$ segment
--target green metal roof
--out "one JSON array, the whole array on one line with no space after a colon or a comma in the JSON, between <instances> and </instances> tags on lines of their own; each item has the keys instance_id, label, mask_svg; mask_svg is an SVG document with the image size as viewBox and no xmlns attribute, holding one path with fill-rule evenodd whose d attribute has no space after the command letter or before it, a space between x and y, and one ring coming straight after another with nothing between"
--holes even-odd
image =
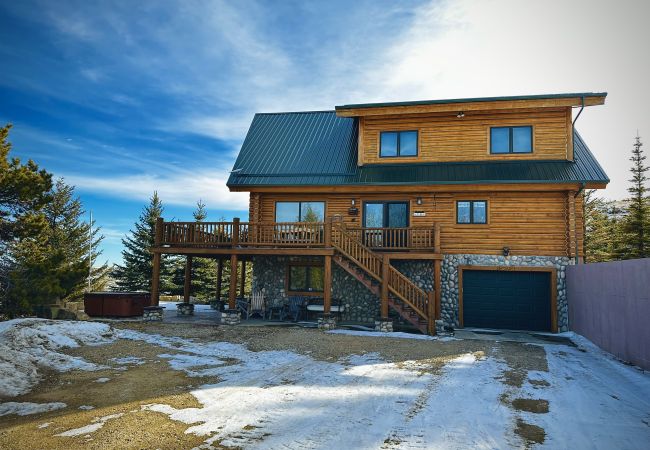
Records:
<instances>
[{"instance_id":1,"label":"green metal roof","mask_svg":"<svg viewBox=\"0 0 650 450\"><path fill-rule=\"evenodd\" d=\"M599 93L587 92L582 93L572 93L550 94L535 95L513 96L487 97L433 100L406 101L404 102L387 102L356 104L351 104L336 106L335 109L340 110L364 108L395 107L396 106L411 106L460 103L482 102L505 101L530 100L546 100L551 99L574 98L603 97L608 96L606 92Z\"/></svg>"},{"instance_id":2,"label":"green metal roof","mask_svg":"<svg viewBox=\"0 0 650 450\"><path fill-rule=\"evenodd\" d=\"M380 164L357 166L357 118L337 117L334 111L317 112L256 114L246 137L227 183L228 187L283 186L400 185L483 184L512 183L608 183L609 179L577 132L574 133L574 161L511 161Z\"/></svg>"}]
</instances>

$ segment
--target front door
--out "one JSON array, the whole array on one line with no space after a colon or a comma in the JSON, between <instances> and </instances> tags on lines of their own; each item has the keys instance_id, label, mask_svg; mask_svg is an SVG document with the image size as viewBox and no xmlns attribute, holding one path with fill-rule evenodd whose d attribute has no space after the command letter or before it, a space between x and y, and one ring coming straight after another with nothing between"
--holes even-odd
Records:
<instances>
[{"instance_id":1,"label":"front door","mask_svg":"<svg viewBox=\"0 0 650 450\"><path fill-rule=\"evenodd\" d=\"M364 227L364 243L370 247L395 247L393 248L407 247L407 231L409 216L407 202L365 202L364 207L363 225Z\"/></svg>"}]
</instances>

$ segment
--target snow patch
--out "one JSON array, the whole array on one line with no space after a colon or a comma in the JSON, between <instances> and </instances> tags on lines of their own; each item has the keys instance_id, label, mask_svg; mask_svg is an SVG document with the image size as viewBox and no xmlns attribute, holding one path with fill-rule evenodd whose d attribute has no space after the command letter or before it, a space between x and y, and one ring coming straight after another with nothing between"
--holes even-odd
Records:
<instances>
[{"instance_id":1,"label":"snow patch","mask_svg":"<svg viewBox=\"0 0 650 450\"><path fill-rule=\"evenodd\" d=\"M82 405L77 409L84 410L91 410L95 409L95 407L90 405Z\"/></svg>"},{"instance_id":2,"label":"snow patch","mask_svg":"<svg viewBox=\"0 0 650 450\"><path fill-rule=\"evenodd\" d=\"M4 403L0 403L0 416L13 414L21 416L42 413L64 408L67 406L65 403L59 402L44 403L20 402L8 402Z\"/></svg>"},{"instance_id":3,"label":"snow patch","mask_svg":"<svg viewBox=\"0 0 650 450\"><path fill-rule=\"evenodd\" d=\"M133 356L126 356L128 357L112 358L109 360L118 364L140 365L144 364L146 362L141 358Z\"/></svg>"},{"instance_id":4,"label":"snow patch","mask_svg":"<svg viewBox=\"0 0 650 450\"><path fill-rule=\"evenodd\" d=\"M63 348L73 348L82 345L100 345L112 342L116 338L109 325L92 322L64 321L54 321L42 319L17 319L0 323L0 395L15 396L29 392L40 379L38 372L39 367L51 368L60 371L79 370L92 371L104 368L78 357L66 355L57 351Z\"/></svg>"},{"instance_id":5,"label":"snow patch","mask_svg":"<svg viewBox=\"0 0 650 450\"><path fill-rule=\"evenodd\" d=\"M72 437L89 434L94 432L98 430L103 427L105 423L109 420L118 418L123 416L125 413L119 413L110 415L93 419L92 423L83 427L78 428L69 430L60 434L56 434L56 436L68 437Z\"/></svg>"},{"instance_id":6,"label":"snow patch","mask_svg":"<svg viewBox=\"0 0 650 450\"><path fill-rule=\"evenodd\" d=\"M97 379L93 382L98 383L105 383L111 380L107 377L102 377Z\"/></svg>"}]
</instances>

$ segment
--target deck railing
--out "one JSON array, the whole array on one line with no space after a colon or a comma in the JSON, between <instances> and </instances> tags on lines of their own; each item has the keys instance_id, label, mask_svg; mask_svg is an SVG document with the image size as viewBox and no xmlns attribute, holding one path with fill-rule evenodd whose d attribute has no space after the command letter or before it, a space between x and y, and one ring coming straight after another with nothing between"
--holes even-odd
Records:
<instances>
[{"instance_id":1,"label":"deck railing","mask_svg":"<svg viewBox=\"0 0 650 450\"><path fill-rule=\"evenodd\" d=\"M218 247L245 246L301 248L322 247L326 246L326 234L330 231L325 222L242 222L236 220L228 222L161 222L161 246ZM381 228L346 227L346 232L355 239L372 249L400 250L434 249L435 232L433 227L416 226L418 227Z\"/></svg>"}]
</instances>

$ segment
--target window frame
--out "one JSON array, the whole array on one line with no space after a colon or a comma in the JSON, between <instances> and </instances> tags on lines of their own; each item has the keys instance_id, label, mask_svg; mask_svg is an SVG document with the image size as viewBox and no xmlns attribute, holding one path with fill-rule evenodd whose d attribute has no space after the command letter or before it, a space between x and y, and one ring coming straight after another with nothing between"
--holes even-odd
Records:
<instances>
[{"instance_id":1,"label":"window frame","mask_svg":"<svg viewBox=\"0 0 650 450\"><path fill-rule=\"evenodd\" d=\"M324 290L320 290L310 289L309 287L311 283L311 270L315 267L320 268L323 272L323 278L324 276L324 264L316 261L312 261L310 262L293 262L286 265L285 286L285 291L289 295L305 295L322 296ZM305 280L305 285L303 290L291 290L291 271L293 267L304 267L306 271Z\"/></svg>"},{"instance_id":2,"label":"window frame","mask_svg":"<svg viewBox=\"0 0 650 450\"><path fill-rule=\"evenodd\" d=\"M298 203L298 221L294 223L300 223L304 222L302 217L302 213L303 203L323 203L323 216L320 222L324 222L326 217L327 207L327 202L324 200L276 200L274 204L274 219L275 223L291 223L294 221L286 222L278 222L277 217L277 207L278 203Z\"/></svg>"},{"instance_id":3,"label":"window frame","mask_svg":"<svg viewBox=\"0 0 650 450\"><path fill-rule=\"evenodd\" d=\"M410 129L408 130L402 130L380 131L379 134L378 144L379 150L379 158L417 158L419 155L419 130L415 129ZM397 133L397 155L382 155L382 147L381 149L382 135L386 133ZM414 132L416 139L415 144L415 155L401 155L401 133Z\"/></svg>"},{"instance_id":4,"label":"window frame","mask_svg":"<svg viewBox=\"0 0 650 450\"><path fill-rule=\"evenodd\" d=\"M534 125L511 125L509 126L490 126L488 132L488 151L490 155L526 155L534 153ZM530 142L531 144L530 151L524 152L514 152L514 128L526 128L530 129ZM494 152L492 144L492 129L508 129L508 152Z\"/></svg>"},{"instance_id":5,"label":"window frame","mask_svg":"<svg viewBox=\"0 0 650 450\"><path fill-rule=\"evenodd\" d=\"M479 200L464 199L462 200L456 200L456 225L486 225L489 223L488 206L488 200L478 199ZM470 204L470 222L459 222L459 203L466 202ZM474 203L485 203L485 222L474 222Z\"/></svg>"}]
</instances>

